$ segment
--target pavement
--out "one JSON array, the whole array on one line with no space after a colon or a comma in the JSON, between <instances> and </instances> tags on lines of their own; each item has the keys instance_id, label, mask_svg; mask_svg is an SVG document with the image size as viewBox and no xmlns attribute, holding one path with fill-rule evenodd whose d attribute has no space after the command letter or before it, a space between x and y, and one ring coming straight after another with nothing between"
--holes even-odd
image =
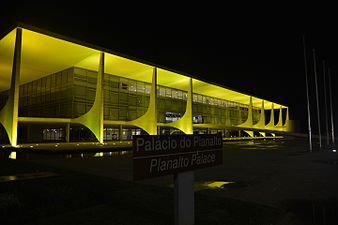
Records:
<instances>
[{"instance_id":1,"label":"pavement","mask_svg":"<svg viewBox=\"0 0 338 225\"><path fill-rule=\"evenodd\" d=\"M208 195L221 197L256 203L295 213L299 212L301 217L308 217L311 223L316 224L319 219L321 224L335 224L338 220L338 154L327 149L319 149L317 142L313 151L309 151L306 139L295 138L291 140L230 142L224 144L223 157L223 165L195 171L195 182L197 187L200 183L227 182L233 185L201 190ZM58 155L38 155L30 154L29 159L33 162L57 168L80 172L127 181L132 181L132 152L124 151L122 152L106 152L98 154L94 153ZM166 176L137 182L139 183L159 186L172 187L173 176ZM327 221L336 221L331 223Z\"/></svg>"}]
</instances>

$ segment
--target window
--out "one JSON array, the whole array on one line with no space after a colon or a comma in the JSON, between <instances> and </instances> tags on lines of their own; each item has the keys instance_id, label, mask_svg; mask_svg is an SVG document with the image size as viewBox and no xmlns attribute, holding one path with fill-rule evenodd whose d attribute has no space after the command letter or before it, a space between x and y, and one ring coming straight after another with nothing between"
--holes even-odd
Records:
<instances>
[{"instance_id":1,"label":"window","mask_svg":"<svg viewBox=\"0 0 338 225\"><path fill-rule=\"evenodd\" d=\"M137 92L143 94L145 91L144 83L142 82L137 82L137 87L136 85Z\"/></svg>"},{"instance_id":2,"label":"window","mask_svg":"<svg viewBox=\"0 0 338 225\"><path fill-rule=\"evenodd\" d=\"M151 88L151 86L147 84L145 86L145 92L146 94L150 94Z\"/></svg>"},{"instance_id":3,"label":"window","mask_svg":"<svg viewBox=\"0 0 338 225\"><path fill-rule=\"evenodd\" d=\"M105 141L110 141L119 140L119 129L115 128L104 128L104 129L103 133L104 132L103 136Z\"/></svg>"},{"instance_id":4,"label":"window","mask_svg":"<svg viewBox=\"0 0 338 225\"><path fill-rule=\"evenodd\" d=\"M168 97L172 97L172 93L170 92L172 92L170 88L165 88L165 96Z\"/></svg>"},{"instance_id":5,"label":"window","mask_svg":"<svg viewBox=\"0 0 338 225\"><path fill-rule=\"evenodd\" d=\"M47 141L51 140L49 141L62 140L64 137L64 130L61 128L53 128L51 129L43 129L43 140L49 140Z\"/></svg>"},{"instance_id":6,"label":"window","mask_svg":"<svg viewBox=\"0 0 338 225\"><path fill-rule=\"evenodd\" d=\"M129 80L129 91L132 92L136 92L137 90L136 81Z\"/></svg>"}]
</instances>

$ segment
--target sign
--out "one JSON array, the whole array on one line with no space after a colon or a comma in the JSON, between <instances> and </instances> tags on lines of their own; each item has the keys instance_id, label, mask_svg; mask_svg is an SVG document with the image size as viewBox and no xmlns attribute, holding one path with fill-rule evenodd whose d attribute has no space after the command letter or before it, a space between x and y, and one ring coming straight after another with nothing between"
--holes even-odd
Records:
<instances>
[{"instance_id":1,"label":"sign","mask_svg":"<svg viewBox=\"0 0 338 225\"><path fill-rule=\"evenodd\" d=\"M172 174L209 167L222 164L222 146L223 144L221 135L203 134L205 135L192 135L141 135L133 136L133 150L134 178L135 180Z\"/></svg>"}]
</instances>

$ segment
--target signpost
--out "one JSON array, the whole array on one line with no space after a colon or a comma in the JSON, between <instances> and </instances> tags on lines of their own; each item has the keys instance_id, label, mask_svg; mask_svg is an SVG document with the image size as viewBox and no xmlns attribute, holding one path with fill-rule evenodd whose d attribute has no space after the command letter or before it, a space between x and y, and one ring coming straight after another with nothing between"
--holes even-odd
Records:
<instances>
[{"instance_id":1,"label":"signpost","mask_svg":"<svg viewBox=\"0 0 338 225\"><path fill-rule=\"evenodd\" d=\"M222 164L223 159L222 152L222 136L219 134L196 134L191 135L138 135L133 137L133 168L134 180L138 180L167 175L171 174L175 175L175 225L190 225L194 224L194 194L193 185L194 181L193 172L195 170L214 166Z\"/></svg>"}]
</instances>

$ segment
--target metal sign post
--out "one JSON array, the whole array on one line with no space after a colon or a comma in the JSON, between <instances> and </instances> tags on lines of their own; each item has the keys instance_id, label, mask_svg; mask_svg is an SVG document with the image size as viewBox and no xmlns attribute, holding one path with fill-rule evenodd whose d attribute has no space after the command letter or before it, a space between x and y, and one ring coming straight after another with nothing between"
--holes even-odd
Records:
<instances>
[{"instance_id":1,"label":"metal sign post","mask_svg":"<svg viewBox=\"0 0 338 225\"><path fill-rule=\"evenodd\" d=\"M186 172L182 172L175 175L174 176L174 182L175 188L174 192L175 212L175 225L191 225L195 224L194 211L194 173L193 171L190 171Z\"/></svg>"}]
</instances>

